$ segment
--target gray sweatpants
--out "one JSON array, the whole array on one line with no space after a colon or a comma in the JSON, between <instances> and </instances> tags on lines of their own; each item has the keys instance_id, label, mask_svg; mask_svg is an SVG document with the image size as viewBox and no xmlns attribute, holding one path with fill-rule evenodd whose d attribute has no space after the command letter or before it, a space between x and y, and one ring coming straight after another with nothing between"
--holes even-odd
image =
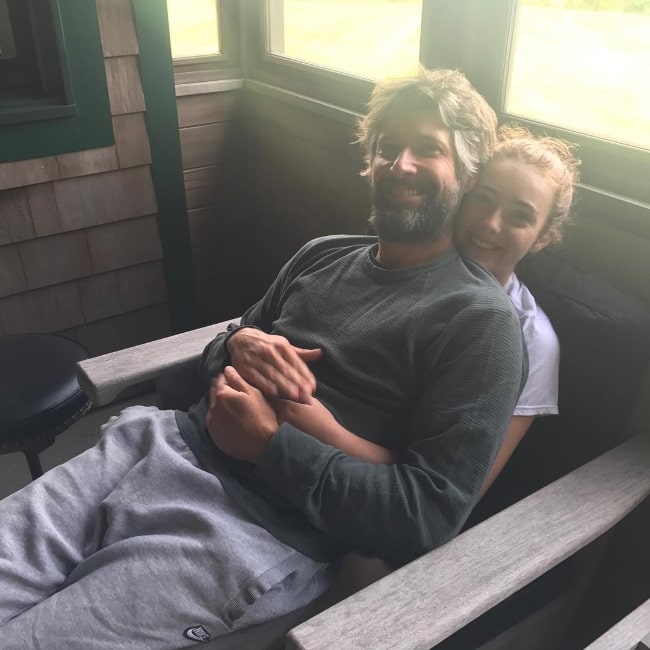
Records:
<instances>
[{"instance_id":1,"label":"gray sweatpants","mask_svg":"<svg viewBox=\"0 0 650 650\"><path fill-rule=\"evenodd\" d=\"M3 650L33 648L45 650L179 648L277 617L307 604L327 587L325 566L295 551L249 520L229 499L217 477L201 469L178 431L173 411L160 411L152 407L131 407L106 423L100 443L0 502L0 646Z\"/></svg>"}]
</instances>

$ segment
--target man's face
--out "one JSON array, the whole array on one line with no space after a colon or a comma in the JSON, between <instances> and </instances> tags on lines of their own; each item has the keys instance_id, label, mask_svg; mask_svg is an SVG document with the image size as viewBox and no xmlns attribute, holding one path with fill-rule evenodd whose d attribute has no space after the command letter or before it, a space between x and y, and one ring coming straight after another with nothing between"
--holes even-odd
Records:
<instances>
[{"instance_id":1,"label":"man's face","mask_svg":"<svg viewBox=\"0 0 650 650\"><path fill-rule=\"evenodd\" d=\"M371 165L371 191L373 203L370 224L375 228L381 240L402 242L433 240L438 238L448 225L460 199L460 184L456 176L455 152L450 132L442 123L439 117L430 110L421 110L389 118L384 124L377 142L377 149Z\"/></svg>"}]
</instances>

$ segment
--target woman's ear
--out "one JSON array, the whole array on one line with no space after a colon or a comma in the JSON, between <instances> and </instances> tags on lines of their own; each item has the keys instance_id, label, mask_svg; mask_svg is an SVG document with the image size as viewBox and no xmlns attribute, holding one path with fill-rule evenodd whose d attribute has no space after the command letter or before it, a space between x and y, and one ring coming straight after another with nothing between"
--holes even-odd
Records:
<instances>
[{"instance_id":1,"label":"woman's ear","mask_svg":"<svg viewBox=\"0 0 650 650\"><path fill-rule=\"evenodd\" d=\"M551 243L553 239L553 234L549 231L539 237L535 243L531 248L529 252L532 253L537 253Z\"/></svg>"}]
</instances>

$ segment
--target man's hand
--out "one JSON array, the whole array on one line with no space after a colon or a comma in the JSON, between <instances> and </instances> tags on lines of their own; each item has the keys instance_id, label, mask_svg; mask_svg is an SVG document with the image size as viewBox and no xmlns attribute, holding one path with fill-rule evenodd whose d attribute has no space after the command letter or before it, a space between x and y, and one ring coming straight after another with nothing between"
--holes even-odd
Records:
<instances>
[{"instance_id":1,"label":"man's hand","mask_svg":"<svg viewBox=\"0 0 650 650\"><path fill-rule=\"evenodd\" d=\"M316 386L316 380L307 363L318 359L321 355L321 349L304 349L295 347L283 336L271 335L254 328L242 328L229 337L227 345L233 366L244 380L261 391L269 399L280 398L306 403L310 400Z\"/></svg>"},{"instance_id":2,"label":"man's hand","mask_svg":"<svg viewBox=\"0 0 650 650\"><path fill-rule=\"evenodd\" d=\"M221 451L234 458L251 462L256 462L277 429L278 425L275 412L259 390L247 383L232 366L227 366L222 374L212 380L209 398L210 404L206 419L206 426L214 443Z\"/></svg>"}]
</instances>

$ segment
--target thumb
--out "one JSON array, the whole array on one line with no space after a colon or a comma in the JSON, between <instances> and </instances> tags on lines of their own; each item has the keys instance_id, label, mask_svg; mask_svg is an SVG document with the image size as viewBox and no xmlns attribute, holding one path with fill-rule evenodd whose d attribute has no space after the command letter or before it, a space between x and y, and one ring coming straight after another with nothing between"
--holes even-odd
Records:
<instances>
[{"instance_id":1,"label":"thumb","mask_svg":"<svg viewBox=\"0 0 650 650\"><path fill-rule=\"evenodd\" d=\"M306 362L310 362L318 360L322 355L322 348L306 349L294 347L295 351L302 360Z\"/></svg>"},{"instance_id":2,"label":"thumb","mask_svg":"<svg viewBox=\"0 0 650 650\"><path fill-rule=\"evenodd\" d=\"M229 386L236 391L248 393L251 387L241 376L233 366L226 366L224 369L223 374Z\"/></svg>"}]
</instances>

